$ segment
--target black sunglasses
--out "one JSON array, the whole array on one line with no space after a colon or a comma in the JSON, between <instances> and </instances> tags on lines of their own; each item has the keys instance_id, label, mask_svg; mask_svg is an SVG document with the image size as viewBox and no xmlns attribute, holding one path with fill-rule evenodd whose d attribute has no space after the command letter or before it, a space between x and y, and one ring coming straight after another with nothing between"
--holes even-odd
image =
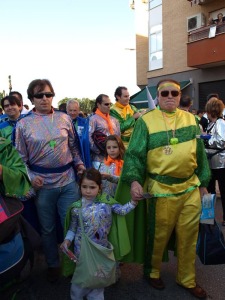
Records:
<instances>
[{"instance_id":1,"label":"black sunglasses","mask_svg":"<svg viewBox=\"0 0 225 300\"><path fill-rule=\"evenodd\" d=\"M168 97L169 95L170 92L173 97L177 97L180 93L179 91L173 90L172 91L164 90L165 91L161 91L161 96L164 97Z\"/></svg>"},{"instance_id":2,"label":"black sunglasses","mask_svg":"<svg viewBox=\"0 0 225 300\"><path fill-rule=\"evenodd\" d=\"M104 103L105 106L111 106L113 104L111 103Z\"/></svg>"},{"instance_id":3,"label":"black sunglasses","mask_svg":"<svg viewBox=\"0 0 225 300\"><path fill-rule=\"evenodd\" d=\"M33 97L37 98L38 99L42 99L45 95L46 98L50 98L54 96L53 93L41 93L33 95Z\"/></svg>"}]
</instances>

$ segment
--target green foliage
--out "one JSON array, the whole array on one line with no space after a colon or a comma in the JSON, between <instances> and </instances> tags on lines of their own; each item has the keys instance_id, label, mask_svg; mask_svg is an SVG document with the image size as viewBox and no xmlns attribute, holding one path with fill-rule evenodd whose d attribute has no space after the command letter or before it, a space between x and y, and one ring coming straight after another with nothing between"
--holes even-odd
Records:
<instances>
[{"instance_id":1,"label":"green foliage","mask_svg":"<svg viewBox=\"0 0 225 300\"><path fill-rule=\"evenodd\" d=\"M80 105L80 109L81 111L89 114L90 113L91 113L93 108L95 104L95 100L92 100L88 98L84 98L80 99L76 98L72 98L73 99L78 101ZM58 108L61 104L66 103L68 103L66 102L70 99L72 99L71 98L67 98L67 97L63 99L58 102Z\"/></svg>"},{"instance_id":2,"label":"green foliage","mask_svg":"<svg viewBox=\"0 0 225 300\"><path fill-rule=\"evenodd\" d=\"M59 108L60 104L67 103L68 100L72 98L67 98L67 97L63 99L58 102L58 106ZM75 100L79 100L77 98L73 98Z\"/></svg>"}]
</instances>

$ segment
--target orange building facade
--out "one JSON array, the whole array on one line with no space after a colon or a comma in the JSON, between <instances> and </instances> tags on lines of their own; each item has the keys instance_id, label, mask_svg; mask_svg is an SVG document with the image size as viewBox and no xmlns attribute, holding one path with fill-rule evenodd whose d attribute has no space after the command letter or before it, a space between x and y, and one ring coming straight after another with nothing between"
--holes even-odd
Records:
<instances>
[{"instance_id":1,"label":"orange building facade","mask_svg":"<svg viewBox=\"0 0 225 300\"><path fill-rule=\"evenodd\" d=\"M147 85L151 87L155 86L159 80L166 78L172 78L180 82L188 81L189 83L182 92L189 95L193 100L193 107L204 109L206 98L209 93L218 93L221 99L225 102L225 0L192 0L194 1L180 0L173 1L165 0L137 0L131 2L131 8L134 9L136 26L136 53L137 85L142 89ZM220 12L224 16L221 21L217 17ZM207 23L211 20L211 24Z\"/></svg>"}]
</instances>

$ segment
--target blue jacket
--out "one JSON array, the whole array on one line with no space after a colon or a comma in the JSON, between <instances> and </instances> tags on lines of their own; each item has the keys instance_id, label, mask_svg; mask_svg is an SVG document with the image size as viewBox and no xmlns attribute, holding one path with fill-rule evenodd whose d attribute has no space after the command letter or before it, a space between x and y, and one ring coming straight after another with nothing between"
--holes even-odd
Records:
<instances>
[{"instance_id":1,"label":"blue jacket","mask_svg":"<svg viewBox=\"0 0 225 300\"><path fill-rule=\"evenodd\" d=\"M72 120L73 122L74 127L79 137L81 148L82 155L82 159L84 163L86 168L90 168L92 165L90 151L89 132L89 118L83 118L78 116L76 119Z\"/></svg>"}]
</instances>

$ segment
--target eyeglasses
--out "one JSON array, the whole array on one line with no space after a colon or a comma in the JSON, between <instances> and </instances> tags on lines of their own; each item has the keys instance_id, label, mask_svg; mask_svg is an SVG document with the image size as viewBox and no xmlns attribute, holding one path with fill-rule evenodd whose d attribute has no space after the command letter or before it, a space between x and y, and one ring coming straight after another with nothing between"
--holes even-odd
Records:
<instances>
[{"instance_id":1,"label":"eyeglasses","mask_svg":"<svg viewBox=\"0 0 225 300\"><path fill-rule=\"evenodd\" d=\"M33 97L37 98L38 99L42 99L45 95L46 98L50 98L54 96L53 93L41 93L33 95Z\"/></svg>"},{"instance_id":2,"label":"eyeglasses","mask_svg":"<svg viewBox=\"0 0 225 300\"><path fill-rule=\"evenodd\" d=\"M161 91L161 96L164 97L168 97L169 95L170 92L173 97L177 97L180 93L179 91L173 90L172 91L164 90L165 91Z\"/></svg>"},{"instance_id":3,"label":"eyeglasses","mask_svg":"<svg viewBox=\"0 0 225 300\"><path fill-rule=\"evenodd\" d=\"M111 103L103 103L104 106L111 106L113 104Z\"/></svg>"}]
</instances>

